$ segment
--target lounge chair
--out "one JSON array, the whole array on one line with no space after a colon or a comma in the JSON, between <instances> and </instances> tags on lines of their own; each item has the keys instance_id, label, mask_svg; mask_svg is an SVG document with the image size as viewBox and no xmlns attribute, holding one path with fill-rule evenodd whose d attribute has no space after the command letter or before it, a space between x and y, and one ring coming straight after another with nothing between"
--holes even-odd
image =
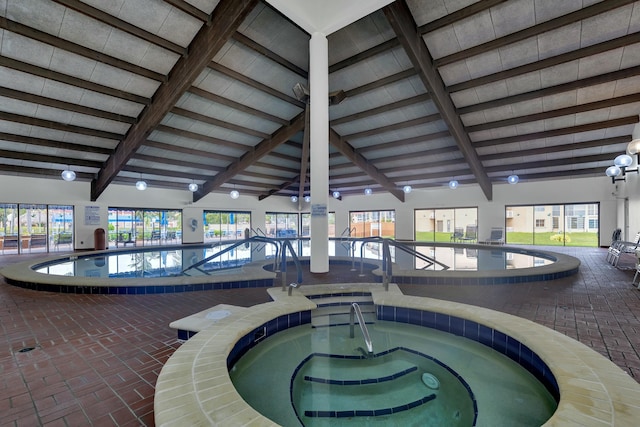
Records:
<instances>
[{"instance_id":1,"label":"lounge chair","mask_svg":"<svg viewBox=\"0 0 640 427\"><path fill-rule=\"evenodd\" d=\"M465 230L465 234L460 240L463 242L476 242L477 240L477 227L474 225L468 225Z\"/></svg>"},{"instance_id":2,"label":"lounge chair","mask_svg":"<svg viewBox=\"0 0 640 427\"><path fill-rule=\"evenodd\" d=\"M491 232L489 238L482 241L478 242L482 244L495 245L502 245L505 243L504 240L504 229L495 227L490 230L492 231Z\"/></svg>"}]
</instances>

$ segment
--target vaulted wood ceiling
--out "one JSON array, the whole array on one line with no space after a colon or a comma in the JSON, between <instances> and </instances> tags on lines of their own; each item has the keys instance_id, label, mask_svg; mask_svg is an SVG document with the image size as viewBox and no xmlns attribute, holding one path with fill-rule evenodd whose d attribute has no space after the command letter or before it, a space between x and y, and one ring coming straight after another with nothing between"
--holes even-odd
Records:
<instances>
[{"instance_id":1,"label":"vaulted wood ceiling","mask_svg":"<svg viewBox=\"0 0 640 427\"><path fill-rule=\"evenodd\" d=\"M210 193L234 189L259 198L308 194L311 160L305 130L308 125L307 102L292 91L297 84L308 85L309 35L268 4L257 0L8 0L0 4L0 175L37 176L60 180L60 172L70 166L81 180L92 181L90 199L96 201L111 183L133 183L141 177L153 187L185 189L191 181L199 184L196 201ZM362 193L365 188L390 193L403 201L402 185L418 188L446 186L451 179L477 187L489 200L494 188L514 172L524 181L603 175L615 156L624 152L640 113L640 2L624 0L589 1L491 0L478 1L398 0L329 36L330 132L330 191L339 190L343 196Z\"/></svg>"}]
</instances>

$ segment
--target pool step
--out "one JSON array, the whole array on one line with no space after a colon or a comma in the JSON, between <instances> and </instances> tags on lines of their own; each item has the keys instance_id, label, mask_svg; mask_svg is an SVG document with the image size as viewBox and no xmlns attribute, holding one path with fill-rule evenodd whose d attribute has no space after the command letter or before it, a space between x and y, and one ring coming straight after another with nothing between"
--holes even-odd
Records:
<instances>
[{"instance_id":1,"label":"pool step","mask_svg":"<svg viewBox=\"0 0 640 427\"><path fill-rule=\"evenodd\" d=\"M421 378L423 371L409 361L401 360L354 358L340 359L320 357L314 357L311 364L304 373L302 388L313 388L313 400L302 399L299 403L300 413L309 418L338 418L386 416L416 408L436 399L438 392L426 387ZM302 390L302 396L307 394Z\"/></svg>"},{"instance_id":2,"label":"pool step","mask_svg":"<svg viewBox=\"0 0 640 427\"><path fill-rule=\"evenodd\" d=\"M350 312L352 303L358 303L360 309L367 324L375 323L376 319L376 309L370 294L363 295L361 294L354 295L346 294L340 295L331 295L324 297L311 298L317 305L316 309L312 311L312 316L311 323L313 327L322 327L349 324L350 318Z\"/></svg>"}]
</instances>

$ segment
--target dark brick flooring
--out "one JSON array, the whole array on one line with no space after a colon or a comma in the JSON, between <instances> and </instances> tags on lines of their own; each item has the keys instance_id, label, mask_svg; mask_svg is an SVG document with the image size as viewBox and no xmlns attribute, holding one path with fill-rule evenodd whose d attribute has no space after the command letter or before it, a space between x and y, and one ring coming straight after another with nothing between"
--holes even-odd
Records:
<instances>
[{"instance_id":1,"label":"dark brick flooring","mask_svg":"<svg viewBox=\"0 0 640 427\"><path fill-rule=\"evenodd\" d=\"M221 303L249 306L269 300L265 289L255 289L148 295L75 295L30 291L7 285L0 276L0 426L153 426L153 396L156 379L163 364L179 346L175 331L167 327L170 322ZM481 286L473 285L447 286L401 285L403 293L463 302L510 313L552 328L580 341L612 360L636 379L640 379L640 291L631 285L634 265L632 258L623 259L618 270L605 262L605 248L557 248L553 249L577 257L582 261L579 274L569 278L553 281L522 284ZM337 265L327 274L305 273L303 286L311 286L315 283L369 281L350 271L350 265ZM0 266L27 260L29 255L0 256ZM32 346L33 351L19 352Z\"/></svg>"}]
</instances>

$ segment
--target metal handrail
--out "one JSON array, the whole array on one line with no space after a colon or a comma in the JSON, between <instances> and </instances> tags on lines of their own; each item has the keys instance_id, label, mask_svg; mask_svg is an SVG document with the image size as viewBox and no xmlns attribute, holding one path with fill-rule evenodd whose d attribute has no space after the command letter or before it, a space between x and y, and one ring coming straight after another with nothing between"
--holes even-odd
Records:
<instances>
[{"instance_id":1,"label":"metal handrail","mask_svg":"<svg viewBox=\"0 0 640 427\"><path fill-rule=\"evenodd\" d=\"M362 313L358 304L354 302L351 304L350 313L350 338L354 338L355 334L354 329L355 320L354 318L354 314L358 321L361 330L363 334L364 339L367 349L369 353L373 353L373 347L371 339Z\"/></svg>"},{"instance_id":2,"label":"metal handrail","mask_svg":"<svg viewBox=\"0 0 640 427\"><path fill-rule=\"evenodd\" d=\"M280 271L281 272L282 290L285 291L287 287L286 281L286 276L287 268L286 270L287 261L286 257L287 249L291 252L291 256L296 267L297 273L297 282L298 284L302 283L302 268L299 260L289 240L290 239L282 239L282 259Z\"/></svg>"},{"instance_id":3,"label":"metal handrail","mask_svg":"<svg viewBox=\"0 0 640 427\"><path fill-rule=\"evenodd\" d=\"M210 273L203 270L199 268L199 267L216 258L226 253L231 251L240 246L246 243L255 242L262 242L272 244L276 246L276 260L277 258L279 249L278 242L274 239L270 239L265 237L259 236L254 236L247 239L240 240L233 244L194 264L182 270L182 274L185 274L188 270L195 269L207 275L210 275ZM212 247L224 244L226 243L216 242Z\"/></svg>"}]
</instances>

